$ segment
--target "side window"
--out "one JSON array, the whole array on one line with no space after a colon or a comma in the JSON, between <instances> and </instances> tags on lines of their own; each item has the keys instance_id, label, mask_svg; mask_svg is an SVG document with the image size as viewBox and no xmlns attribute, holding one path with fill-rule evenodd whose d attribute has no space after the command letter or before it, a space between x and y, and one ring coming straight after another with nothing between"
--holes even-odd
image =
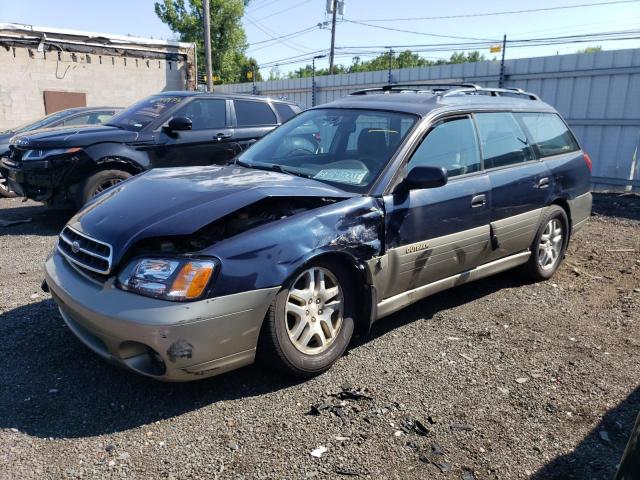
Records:
<instances>
[{"instance_id":1,"label":"side window","mask_svg":"<svg viewBox=\"0 0 640 480\"><path fill-rule=\"evenodd\" d=\"M418 166L432 166L443 167L447 170L449 177L480 171L481 167L480 156L472 120L468 117L445 120L437 124L429 132L413 155L409 162L411 168Z\"/></svg>"},{"instance_id":2,"label":"side window","mask_svg":"<svg viewBox=\"0 0 640 480\"><path fill-rule=\"evenodd\" d=\"M203 130L208 129L221 128L226 126L226 105L225 100L219 99L197 99L190 102L173 114L173 117L184 117L189 118L192 122L192 130Z\"/></svg>"},{"instance_id":3,"label":"side window","mask_svg":"<svg viewBox=\"0 0 640 480\"><path fill-rule=\"evenodd\" d=\"M517 115L521 120L531 135L533 141L539 152L541 157L545 157L575 151L579 149L577 142L560 117L554 113L521 113Z\"/></svg>"},{"instance_id":4,"label":"side window","mask_svg":"<svg viewBox=\"0 0 640 480\"><path fill-rule=\"evenodd\" d=\"M99 112L92 120L93 123L101 124L109 120L114 114L114 112Z\"/></svg>"},{"instance_id":5,"label":"side window","mask_svg":"<svg viewBox=\"0 0 640 480\"><path fill-rule=\"evenodd\" d=\"M502 113L479 113L475 116L483 152L485 169L500 167L526 162L534 158L532 150L528 143L526 135L511 113L506 112Z\"/></svg>"},{"instance_id":6,"label":"side window","mask_svg":"<svg viewBox=\"0 0 640 480\"><path fill-rule=\"evenodd\" d=\"M89 120L90 114L86 114L84 115L80 115L69 119L64 121L63 124L64 126L85 125L89 123Z\"/></svg>"},{"instance_id":7,"label":"side window","mask_svg":"<svg viewBox=\"0 0 640 480\"><path fill-rule=\"evenodd\" d=\"M237 123L239 127L267 125L273 125L277 124L277 119L267 102L248 101L242 100L234 100Z\"/></svg>"},{"instance_id":8,"label":"side window","mask_svg":"<svg viewBox=\"0 0 640 480\"><path fill-rule=\"evenodd\" d=\"M290 106L286 104L278 103L274 103L273 105L281 118L282 122L284 122L296 115L296 114Z\"/></svg>"}]
</instances>

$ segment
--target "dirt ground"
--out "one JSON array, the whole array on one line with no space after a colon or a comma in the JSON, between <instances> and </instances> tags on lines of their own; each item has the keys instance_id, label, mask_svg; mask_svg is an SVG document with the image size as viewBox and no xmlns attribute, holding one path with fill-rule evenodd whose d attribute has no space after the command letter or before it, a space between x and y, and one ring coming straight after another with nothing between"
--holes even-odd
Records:
<instances>
[{"instance_id":1,"label":"dirt ground","mask_svg":"<svg viewBox=\"0 0 640 480\"><path fill-rule=\"evenodd\" d=\"M32 222L0 228L0 479L59 478L146 478L303 479L307 478L436 479L611 479L640 405L640 201L638 196L596 195L593 218L573 240L562 268L551 281L530 284L516 270L435 295L376 324L369 336L356 339L349 351L327 374L302 382L282 377L261 366L253 366L215 378L188 384L163 384L110 366L82 346L64 325L50 296L40 291L42 265L69 213L51 211L34 203L0 198L0 220L32 218ZM310 453L322 446L327 449L317 458Z\"/></svg>"}]
</instances>

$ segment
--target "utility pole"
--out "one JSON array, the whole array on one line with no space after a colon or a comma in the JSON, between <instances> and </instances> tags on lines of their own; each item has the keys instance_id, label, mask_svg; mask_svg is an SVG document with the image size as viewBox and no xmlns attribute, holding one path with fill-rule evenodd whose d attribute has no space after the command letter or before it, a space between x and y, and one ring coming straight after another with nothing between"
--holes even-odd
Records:
<instances>
[{"instance_id":1,"label":"utility pole","mask_svg":"<svg viewBox=\"0 0 640 480\"><path fill-rule=\"evenodd\" d=\"M211 51L210 17L210 7L209 0L203 0L203 11L204 33L205 60L206 62L206 77L207 91L210 92L213 90L212 66Z\"/></svg>"},{"instance_id":2,"label":"utility pole","mask_svg":"<svg viewBox=\"0 0 640 480\"><path fill-rule=\"evenodd\" d=\"M393 56L394 52L392 48L389 49L388 60L388 84L391 85L392 83L392 64Z\"/></svg>"},{"instance_id":3,"label":"utility pole","mask_svg":"<svg viewBox=\"0 0 640 480\"><path fill-rule=\"evenodd\" d=\"M316 59L320 59L326 57L326 55L317 55L312 58L312 107L315 106L316 102L316 90L315 71L315 61Z\"/></svg>"},{"instance_id":4,"label":"utility pole","mask_svg":"<svg viewBox=\"0 0 640 480\"><path fill-rule=\"evenodd\" d=\"M502 48L502 52L500 68L499 83L499 88L503 88L504 84L504 75L505 77L504 70L505 55L506 47L506 34L504 34L503 39Z\"/></svg>"},{"instance_id":5,"label":"utility pole","mask_svg":"<svg viewBox=\"0 0 640 480\"><path fill-rule=\"evenodd\" d=\"M329 74L333 76L334 70L334 60L335 38L336 24L337 10L338 4L337 0L332 0L332 23L331 38L330 57Z\"/></svg>"}]
</instances>

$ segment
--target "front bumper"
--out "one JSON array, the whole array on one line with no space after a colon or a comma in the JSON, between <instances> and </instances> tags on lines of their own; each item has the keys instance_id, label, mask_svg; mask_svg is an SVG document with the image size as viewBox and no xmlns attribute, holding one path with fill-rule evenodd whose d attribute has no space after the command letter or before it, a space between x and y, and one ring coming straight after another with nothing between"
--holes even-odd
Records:
<instances>
[{"instance_id":1,"label":"front bumper","mask_svg":"<svg viewBox=\"0 0 640 480\"><path fill-rule=\"evenodd\" d=\"M65 169L61 167L56 167L48 160L15 163L8 159L1 158L0 161L0 173L5 178L10 189L19 195L41 201L46 200L52 197L55 189L60 186L63 177L65 173Z\"/></svg>"},{"instance_id":2,"label":"front bumper","mask_svg":"<svg viewBox=\"0 0 640 480\"><path fill-rule=\"evenodd\" d=\"M111 362L150 377L166 381L186 381L213 376L254 362L259 331L268 309L280 287L251 291L193 302L178 303L155 299L119 290L112 279L102 284L74 268L56 251L45 262L45 280L66 324L82 342L97 354Z\"/></svg>"}]
</instances>

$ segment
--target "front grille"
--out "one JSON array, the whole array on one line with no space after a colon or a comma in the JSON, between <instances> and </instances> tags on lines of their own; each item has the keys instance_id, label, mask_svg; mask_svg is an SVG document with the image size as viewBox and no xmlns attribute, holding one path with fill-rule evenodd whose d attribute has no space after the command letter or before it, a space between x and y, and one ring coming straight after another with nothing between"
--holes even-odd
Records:
<instances>
[{"instance_id":1,"label":"front grille","mask_svg":"<svg viewBox=\"0 0 640 480\"><path fill-rule=\"evenodd\" d=\"M67 259L80 267L95 273L103 274L107 274L111 271L112 250L111 246L103 242L98 241L78 232L68 226L67 225L59 235L58 249Z\"/></svg>"}]
</instances>

